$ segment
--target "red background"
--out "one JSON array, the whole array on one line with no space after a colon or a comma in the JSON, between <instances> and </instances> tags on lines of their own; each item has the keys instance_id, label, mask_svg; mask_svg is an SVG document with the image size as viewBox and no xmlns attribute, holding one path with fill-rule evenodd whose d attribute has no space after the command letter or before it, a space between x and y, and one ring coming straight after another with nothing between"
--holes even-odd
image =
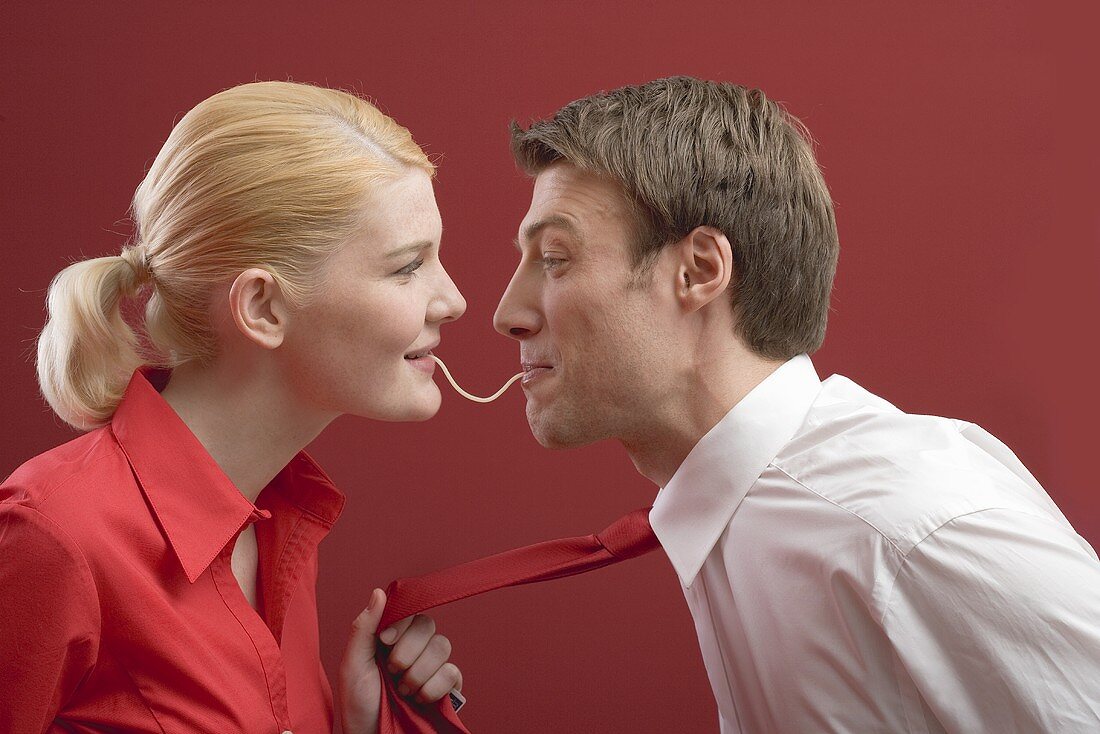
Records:
<instances>
[{"instance_id":1,"label":"red background","mask_svg":"<svg viewBox=\"0 0 1100 734\"><path fill-rule=\"evenodd\" d=\"M82 4L4 3L0 32L3 263L0 287L0 409L4 417L0 474L72 435L38 398L30 353L43 319L44 287L69 259L117 252L129 231L127 202L176 118L207 95L243 81L288 78L360 90L377 100L440 160L437 192L445 224L443 259L470 304L466 317L445 330L441 353L468 388L487 395L516 370L516 347L491 329L491 316L515 264L511 240L531 192L507 153L507 121L548 115L564 103L594 91L679 72L759 86L802 118L819 141L819 157L837 205L842 252L827 345L814 357L820 375L844 373L906 410L967 418L984 426L1017 451L1086 539L1100 543L1100 507L1094 480L1096 318L1100 301L1096 57L1086 36L1096 23L1066 9L1040 2L887 4L821 3L589 3L519 3L345 4L307 10L300 3L134 4L124 10ZM540 449L527 430L518 388L489 407L467 403L446 388L443 409L431 423L394 425L343 417L310 448L351 498L343 517L321 549L322 656L334 672L351 622L374 585L534 540L593 531L656 494L615 444L558 454ZM686 606L668 562L659 554L584 577L510 590L456 604L435 614L466 675L468 725L479 732L716 731L715 711Z\"/></svg>"}]
</instances>

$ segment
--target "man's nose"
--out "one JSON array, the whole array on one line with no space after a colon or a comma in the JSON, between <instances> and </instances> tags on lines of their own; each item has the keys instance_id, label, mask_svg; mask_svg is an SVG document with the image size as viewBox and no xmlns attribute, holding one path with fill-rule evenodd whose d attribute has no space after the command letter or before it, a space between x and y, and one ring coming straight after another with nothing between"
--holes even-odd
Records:
<instances>
[{"instance_id":1,"label":"man's nose","mask_svg":"<svg viewBox=\"0 0 1100 734\"><path fill-rule=\"evenodd\" d=\"M518 268L503 295L495 312L493 322L495 329L503 335L518 339L522 339L535 333L541 328L541 318L536 305L535 295L531 291L531 286L524 281Z\"/></svg>"}]
</instances>

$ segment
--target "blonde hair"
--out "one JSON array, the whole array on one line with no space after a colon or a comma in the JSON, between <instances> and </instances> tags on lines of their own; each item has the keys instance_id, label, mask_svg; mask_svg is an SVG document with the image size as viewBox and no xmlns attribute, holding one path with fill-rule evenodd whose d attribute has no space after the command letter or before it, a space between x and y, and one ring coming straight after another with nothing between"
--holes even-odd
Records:
<instances>
[{"instance_id":1,"label":"blonde hair","mask_svg":"<svg viewBox=\"0 0 1100 734\"><path fill-rule=\"evenodd\" d=\"M78 261L56 274L47 295L48 319L38 339L37 368L40 387L47 402L63 420L82 431L106 424L114 413L134 370L145 363L170 368L192 361L208 364L219 350L207 313L213 288L251 267L265 268L274 277L293 308L307 303L318 286L315 276L324 261L363 226L363 213L373 184L413 168L434 174L434 167L406 129L365 100L345 92L289 82L255 82L231 88L202 101L175 126L135 194L132 208L137 240L118 255ZM144 317L145 340L125 322L120 310L124 298L139 295L145 285L151 286Z\"/></svg>"}]
</instances>

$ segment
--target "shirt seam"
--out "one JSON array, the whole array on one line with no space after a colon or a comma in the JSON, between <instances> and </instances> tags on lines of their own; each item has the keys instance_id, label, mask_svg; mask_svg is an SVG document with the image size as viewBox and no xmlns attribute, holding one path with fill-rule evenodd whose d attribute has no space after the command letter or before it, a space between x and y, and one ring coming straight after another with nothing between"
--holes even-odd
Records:
<instances>
[{"instance_id":1,"label":"shirt seam","mask_svg":"<svg viewBox=\"0 0 1100 734\"><path fill-rule=\"evenodd\" d=\"M102 611L99 596L90 565L80 545L61 525L35 507L19 503L8 503L14 510L23 509L41 518L56 530L59 534L64 536L65 542L71 545L78 555L82 566L82 574L91 590L91 596L94 601L94 607L97 613L97 618L95 622L97 633L95 641L95 650L94 659L98 661L102 631ZM95 667L94 661L91 669Z\"/></svg>"},{"instance_id":2,"label":"shirt seam","mask_svg":"<svg viewBox=\"0 0 1100 734\"><path fill-rule=\"evenodd\" d=\"M39 500L32 505L28 504L24 506L36 509L43 517L49 517L38 509L44 506L53 496L56 493L76 479L80 478L85 470L89 469L108 457L111 454L101 454L56 483L45 488ZM12 500L5 500L6 503Z\"/></svg>"},{"instance_id":3,"label":"shirt seam","mask_svg":"<svg viewBox=\"0 0 1100 734\"><path fill-rule=\"evenodd\" d=\"M275 640L278 644L281 640L290 600L304 570L293 556L292 542L298 546L302 545L298 542L299 537L304 534L305 530L302 526L302 520L306 518L299 517L283 542L272 566L272 572L278 577L285 578L279 589L279 597L273 601L280 605L285 596L288 604L280 606L281 616L279 623L279 637ZM292 579L288 576L282 577L281 570L284 556L288 559L285 565L290 566L297 566L297 572ZM265 599L265 616L269 614L271 610L267 607L268 600Z\"/></svg>"},{"instance_id":4,"label":"shirt seam","mask_svg":"<svg viewBox=\"0 0 1100 734\"><path fill-rule=\"evenodd\" d=\"M166 730L154 711L149 701L134 678L128 666L119 661L119 667L128 678L137 694L137 696L143 703L150 716L159 728L162 734L166 734Z\"/></svg>"},{"instance_id":5,"label":"shirt seam","mask_svg":"<svg viewBox=\"0 0 1100 734\"><path fill-rule=\"evenodd\" d=\"M316 460L303 450L301 454L306 463L318 473L322 481L320 484L331 490L343 500L343 497L332 480ZM292 499L288 499L289 502L303 512L309 515L325 528L330 530L334 525L337 518L330 519L311 508L303 505ZM343 502L339 502L341 510L343 506Z\"/></svg>"},{"instance_id":6,"label":"shirt seam","mask_svg":"<svg viewBox=\"0 0 1100 734\"><path fill-rule=\"evenodd\" d=\"M102 639L102 611L98 592L90 566L79 543L58 523L36 507L18 502L4 502L10 507L12 512L23 510L38 517L56 531L58 535L54 540L62 540L61 544L71 546L78 556L81 567L81 575L86 581L85 585L91 587L91 598L96 614L96 619L93 625L94 631L90 634L81 635L75 642L80 643L86 640L95 643L89 667L82 675L73 692L73 696L83 686L94 672L99 661ZM63 708L71 699L59 702L58 709L55 713L55 720L62 716Z\"/></svg>"},{"instance_id":7,"label":"shirt seam","mask_svg":"<svg viewBox=\"0 0 1100 734\"><path fill-rule=\"evenodd\" d=\"M4 503L15 508L22 508L40 517L65 538L77 552L83 566L83 570L94 593L94 606L97 611L96 625L98 632L94 639L95 645L92 665L86 676L82 677L82 685L94 671L98 664L102 647L102 611L98 592L90 566L81 546L64 527L43 512L40 508L60 490L74 480L81 476L81 470L77 470L45 491L39 501L33 505L9 501ZM137 695L160 730L164 734L165 730L128 668L120 662L119 666L130 681ZM103 454L89 462L83 469L90 467L100 462L112 454ZM59 709L58 716L63 715ZM81 640L89 637L84 635ZM122 454L123 461L126 456Z\"/></svg>"},{"instance_id":8,"label":"shirt seam","mask_svg":"<svg viewBox=\"0 0 1100 734\"><path fill-rule=\"evenodd\" d=\"M868 519L857 512L827 497L809 486L794 476L774 461L768 466L775 469L810 493L831 505L858 519L872 529L882 540L886 542L900 555L904 558L905 554L897 542Z\"/></svg>"},{"instance_id":9,"label":"shirt seam","mask_svg":"<svg viewBox=\"0 0 1100 734\"><path fill-rule=\"evenodd\" d=\"M268 701L274 721L277 725L281 726L281 721L272 696L274 689L272 677L268 670L265 657L261 650L260 645L251 633L248 626L237 612L227 595L233 593L223 588L224 580L219 580L217 568L210 573L212 582L226 608L238 624L251 643L264 676L265 683L268 693ZM215 563L221 555L215 556ZM275 640L276 648L279 641ZM241 591L238 585L237 592Z\"/></svg>"},{"instance_id":10,"label":"shirt seam","mask_svg":"<svg viewBox=\"0 0 1100 734\"><path fill-rule=\"evenodd\" d=\"M922 544L947 525L972 515L992 511L1007 511L1039 519L1043 519L1041 515L1037 515L1018 508L1001 506L984 507L956 515L945 520L927 533L910 548L908 552L902 554L901 561L897 570L893 575L890 582L890 590L883 602L883 610L879 620L880 627L885 631L886 627L886 618L890 610L890 605L894 597L897 586L897 580L909 560L909 556Z\"/></svg>"},{"instance_id":11,"label":"shirt seam","mask_svg":"<svg viewBox=\"0 0 1100 734\"><path fill-rule=\"evenodd\" d=\"M742 730L739 713L734 692L734 687L729 675L730 665L725 652L720 644L717 647L722 663L722 674L731 703L738 730ZM705 598L712 632L717 640L720 636L714 620L722 615L716 615L705 580L702 580L702 591ZM721 711L719 707L719 716L721 719Z\"/></svg>"},{"instance_id":12,"label":"shirt seam","mask_svg":"<svg viewBox=\"0 0 1100 734\"><path fill-rule=\"evenodd\" d=\"M289 499L289 503L299 510L305 515L309 515L308 519L320 525L326 529L330 529L334 526L334 522L328 519L309 508L303 506L297 502Z\"/></svg>"}]
</instances>

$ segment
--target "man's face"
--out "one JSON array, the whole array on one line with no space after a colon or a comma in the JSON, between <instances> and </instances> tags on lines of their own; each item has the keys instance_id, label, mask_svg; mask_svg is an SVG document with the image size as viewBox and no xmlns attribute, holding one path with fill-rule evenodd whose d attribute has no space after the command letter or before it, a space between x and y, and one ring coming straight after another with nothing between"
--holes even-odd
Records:
<instances>
[{"instance_id":1,"label":"man's face","mask_svg":"<svg viewBox=\"0 0 1100 734\"><path fill-rule=\"evenodd\" d=\"M663 294L662 265L659 261L653 278L645 277L640 284L630 258L634 230L630 213L617 183L559 162L537 175L531 206L521 224L516 244L520 252L520 262L495 314L496 330L519 341L528 419L537 441L551 449L577 446L607 438L628 440L644 427L676 370L673 360L675 325L671 288Z\"/></svg>"}]
</instances>

